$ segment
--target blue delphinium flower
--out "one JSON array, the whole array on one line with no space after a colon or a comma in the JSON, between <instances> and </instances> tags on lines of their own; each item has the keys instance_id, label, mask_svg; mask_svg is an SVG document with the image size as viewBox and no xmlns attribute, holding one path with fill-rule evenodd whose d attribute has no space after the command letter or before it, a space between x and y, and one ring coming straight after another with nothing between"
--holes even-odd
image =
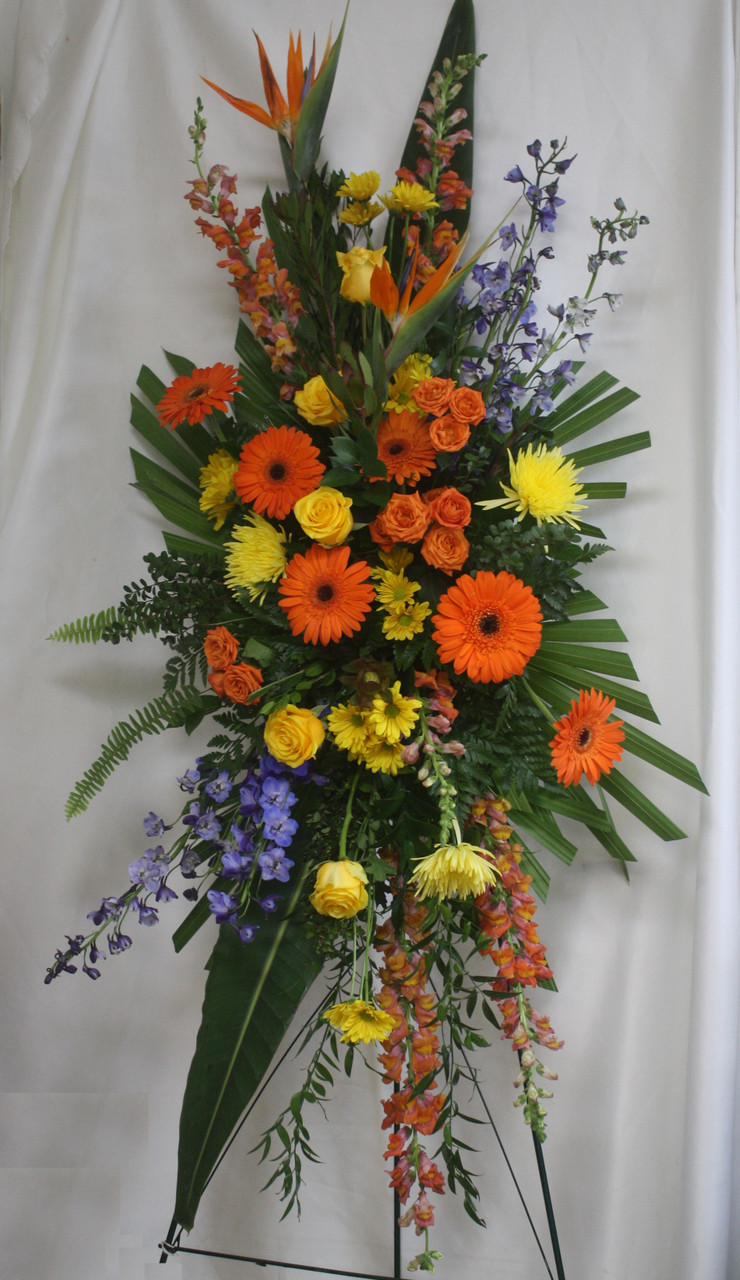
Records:
<instances>
[{"instance_id":1,"label":"blue delphinium flower","mask_svg":"<svg viewBox=\"0 0 740 1280\"><path fill-rule=\"evenodd\" d=\"M269 806L264 809L263 826L264 837L284 849L289 847L298 828L298 823L294 820L282 809L275 806Z\"/></svg>"},{"instance_id":2,"label":"blue delphinium flower","mask_svg":"<svg viewBox=\"0 0 740 1280\"><path fill-rule=\"evenodd\" d=\"M155 892L161 884L169 869L169 859L163 847L159 845L155 848L146 850L143 856L129 865L128 871L132 883L142 885L148 892Z\"/></svg>"},{"instance_id":3,"label":"blue delphinium flower","mask_svg":"<svg viewBox=\"0 0 740 1280\"><path fill-rule=\"evenodd\" d=\"M163 819L157 815L152 810L144 819L143 822L145 833L149 838L154 838L163 834L166 828Z\"/></svg>"},{"instance_id":4,"label":"blue delphinium flower","mask_svg":"<svg viewBox=\"0 0 740 1280\"><path fill-rule=\"evenodd\" d=\"M210 909L218 924L227 923L236 926L237 922L237 904L230 895L218 890L208 890L207 895Z\"/></svg>"},{"instance_id":5,"label":"blue delphinium flower","mask_svg":"<svg viewBox=\"0 0 740 1280\"><path fill-rule=\"evenodd\" d=\"M220 803L227 799L234 785L227 770L222 770L216 778L207 783L204 789L207 795L218 803Z\"/></svg>"},{"instance_id":6,"label":"blue delphinium flower","mask_svg":"<svg viewBox=\"0 0 740 1280\"><path fill-rule=\"evenodd\" d=\"M274 879L284 883L288 881L290 869L294 866L293 861L286 857L284 849L278 846L271 846L264 850L258 857L258 864L264 881Z\"/></svg>"}]
</instances>

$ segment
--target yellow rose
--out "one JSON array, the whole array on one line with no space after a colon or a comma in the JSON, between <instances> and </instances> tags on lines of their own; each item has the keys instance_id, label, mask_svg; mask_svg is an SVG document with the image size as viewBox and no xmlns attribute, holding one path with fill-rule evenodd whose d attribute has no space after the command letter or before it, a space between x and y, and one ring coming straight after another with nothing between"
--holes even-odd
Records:
<instances>
[{"instance_id":1,"label":"yellow rose","mask_svg":"<svg viewBox=\"0 0 740 1280\"><path fill-rule=\"evenodd\" d=\"M337 252L337 260L344 274L340 290L340 295L347 300L364 304L370 300L370 283L374 269L382 265L385 247L375 250L370 250L359 245L345 253Z\"/></svg>"},{"instance_id":2,"label":"yellow rose","mask_svg":"<svg viewBox=\"0 0 740 1280\"><path fill-rule=\"evenodd\" d=\"M353 519L351 513L352 499L345 496L339 491L328 486L321 486L311 493L299 499L294 505L293 512L301 527L307 535L322 546L331 547L339 545L345 541L353 527Z\"/></svg>"},{"instance_id":3,"label":"yellow rose","mask_svg":"<svg viewBox=\"0 0 740 1280\"><path fill-rule=\"evenodd\" d=\"M301 416L313 425L327 426L346 421L347 415L343 406L332 394L321 375L316 375L305 383L302 389L296 392L294 402Z\"/></svg>"},{"instance_id":4,"label":"yellow rose","mask_svg":"<svg viewBox=\"0 0 740 1280\"><path fill-rule=\"evenodd\" d=\"M367 882L367 876L363 868L359 863L345 859L325 862L318 868L314 890L309 899L318 913L340 919L352 917L367 906L368 896L365 886Z\"/></svg>"},{"instance_id":5,"label":"yellow rose","mask_svg":"<svg viewBox=\"0 0 740 1280\"><path fill-rule=\"evenodd\" d=\"M268 750L275 759L293 768L297 768L306 761L313 758L324 740L325 732L323 722L310 710L289 704L285 707L271 713L266 722L264 730L264 740Z\"/></svg>"}]
</instances>

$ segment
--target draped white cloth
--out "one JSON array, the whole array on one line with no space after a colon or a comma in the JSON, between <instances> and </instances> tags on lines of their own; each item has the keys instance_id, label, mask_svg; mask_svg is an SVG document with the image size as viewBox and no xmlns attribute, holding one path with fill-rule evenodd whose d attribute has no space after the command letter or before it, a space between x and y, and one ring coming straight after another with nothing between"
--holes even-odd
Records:
<instances>
[{"instance_id":1,"label":"draped white cloth","mask_svg":"<svg viewBox=\"0 0 740 1280\"><path fill-rule=\"evenodd\" d=\"M263 100L252 27L260 33L282 79L288 29L338 30L343 8L332 0L156 0L14 0L0 15L3 151L0 221L3 311L1 456L4 713L2 928L2 1280L151 1280L172 1211L179 1106L199 1017L207 930L175 959L168 936L184 905L174 902L157 930L138 930L130 953L107 961L97 984L78 974L44 987L41 978L64 934L84 931L86 912L125 887L127 863L143 851L141 819L151 809L175 815L180 801L174 780L201 744L175 735L142 743L83 817L64 824L64 799L117 719L157 694L163 653L153 641L115 649L54 646L44 639L59 624L118 602L122 584L142 576L141 555L161 545L157 514L129 484L128 397L142 362L167 378L162 346L206 365L231 358L236 301L181 196L191 172L187 128L199 92L210 120L206 159L237 170L242 205L282 179L275 136L231 109L202 86L201 74L250 99ZM739 471L735 244L736 104L733 8L729 0L479 3L479 47L489 55L477 77L474 242L503 217L512 196L502 174L526 157L526 143L565 135L578 158L561 187L566 201L553 240L558 260L543 264L542 306L585 291L590 214L605 216L617 195L651 219L605 287L625 292L624 310L597 320L588 367L609 370L642 395L620 418L621 433L650 429L654 448L600 468L598 478L628 479L629 497L594 510L615 549L587 574L629 635L631 655L661 720L655 736L699 763L711 800L630 758L625 771L686 830L687 840L666 845L624 814L619 819L639 858L629 885L599 848L585 842L570 869L546 856L552 890L538 917L560 992L541 1001L563 1039L545 1149L567 1280L729 1280L740 1273L740 1176L732 1155L736 1136L739 940L737 832ZM361 1070L338 1084L327 1122L316 1112L312 1136L323 1163L310 1169L302 1221L286 1220L249 1148L291 1095L301 1065L283 1067L204 1199L193 1247L391 1275L391 1205L382 1163L377 1077ZM324 137L324 156L347 171L375 167L389 184L447 14L447 0L381 0L352 6ZM437 1203L440 1276L530 1280L547 1273L491 1131L470 1128L487 1230L474 1226L449 1194ZM480 1055L483 1085L542 1238L548 1245L529 1136L511 1102L514 1058L498 1041ZM247 1264L181 1254L163 1275L190 1280L253 1274Z\"/></svg>"}]
</instances>

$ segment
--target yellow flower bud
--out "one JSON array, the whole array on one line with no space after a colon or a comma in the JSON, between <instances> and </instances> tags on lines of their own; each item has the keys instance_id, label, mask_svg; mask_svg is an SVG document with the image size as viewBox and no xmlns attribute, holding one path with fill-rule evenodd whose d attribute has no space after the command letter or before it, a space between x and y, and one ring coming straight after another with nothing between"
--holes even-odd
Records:
<instances>
[{"instance_id":1,"label":"yellow flower bud","mask_svg":"<svg viewBox=\"0 0 740 1280\"><path fill-rule=\"evenodd\" d=\"M312 425L329 426L345 421L347 417L344 407L331 393L321 375L316 375L305 383L302 389L296 392L294 399L295 406L302 417Z\"/></svg>"},{"instance_id":2,"label":"yellow flower bud","mask_svg":"<svg viewBox=\"0 0 740 1280\"><path fill-rule=\"evenodd\" d=\"M320 487L296 501L292 511L304 532L323 547L331 547L339 545L345 541L354 526L351 511L352 499L343 495L340 491L327 486Z\"/></svg>"},{"instance_id":3,"label":"yellow flower bud","mask_svg":"<svg viewBox=\"0 0 740 1280\"><path fill-rule=\"evenodd\" d=\"M326 915L339 919L351 918L367 906L368 896L366 888L367 876L361 864L347 859L336 861L326 861L318 868L314 890L309 900L319 914Z\"/></svg>"},{"instance_id":4,"label":"yellow flower bud","mask_svg":"<svg viewBox=\"0 0 740 1280\"><path fill-rule=\"evenodd\" d=\"M373 271L382 265L385 247L375 250L371 250L358 245L345 253L337 252L337 260L344 274L339 294L347 300L364 304L370 300L370 285Z\"/></svg>"},{"instance_id":5,"label":"yellow flower bud","mask_svg":"<svg viewBox=\"0 0 740 1280\"><path fill-rule=\"evenodd\" d=\"M264 730L264 739L268 750L275 759L293 768L297 768L306 761L313 758L324 740L325 730L322 721L309 709L289 704L285 707L271 713L266 722Z\"/></svg>"}]
</instances>

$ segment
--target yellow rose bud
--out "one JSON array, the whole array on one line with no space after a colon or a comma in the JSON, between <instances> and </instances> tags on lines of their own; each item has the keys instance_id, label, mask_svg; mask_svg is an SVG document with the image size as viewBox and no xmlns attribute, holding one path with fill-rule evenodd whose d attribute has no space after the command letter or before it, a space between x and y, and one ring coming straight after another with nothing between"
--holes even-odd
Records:
<instances>
[{"instance_id":1,"label":"yellow rose bud","mask_svg":"<svg viewBox=\"0 0 740 1280\"><path fill-rule=\"evenodd\" d=\"M311 710L288 704L287 706L270 714L264 727L264 740L269 752L277 760L293 768L297 768L306 761L313 758L324 740L325 732L323 723Z\"/></svg>"},{"instance_id":2,"label":"yellow rose bud","mask_svg":"<svg viewBox=\"0 0 740 1280\"><path fill-rule=\"evenodd\" d=\"M343 406L332 394L321 375L316 375L305 383L302 389L296 392L294 399L295 406L303 418L313 425L327 426L346 421L347 415Z\"/></svg>"},{"instance_id":3,"label":"yellow rose bud","mask_svg":"<svg viewBox=\"0 0 740 1280\"><path fill-rule=\"evenodd\" d=\"M368 896L366 888L367 876L361 864L345 859L325 862L318 868L314 890L309 900L318 913L340 919L351 918L367 906Z\"/></svg>"},{"instance_id":4,"label":"yellow rose bud","mask_svg":"<svg viewBox=\"0 0 740 1280\"><path fill-rule=\"evenodd\" d=\"M344 274L339 294L347 300L364 304L370 300L370 285L373 271L382 265L385 247L375 250L371 250L358 245L345 253L337 252L337 260Z\"/></svg>"},{"instance_id":5,"label":"yellow rose bud","mask_svg":"<svg viewBox=\"0 0 740 1280\"><path fill-rule=\"evenodd\" d=\"M328 486L321 486L311 493L297 500L292 511L301 527L307 535L322 546L331 547L339 545L345 541L354 526L351 511L352 499L344 495L339 491Z\"/></svg>"}]
</instances>

